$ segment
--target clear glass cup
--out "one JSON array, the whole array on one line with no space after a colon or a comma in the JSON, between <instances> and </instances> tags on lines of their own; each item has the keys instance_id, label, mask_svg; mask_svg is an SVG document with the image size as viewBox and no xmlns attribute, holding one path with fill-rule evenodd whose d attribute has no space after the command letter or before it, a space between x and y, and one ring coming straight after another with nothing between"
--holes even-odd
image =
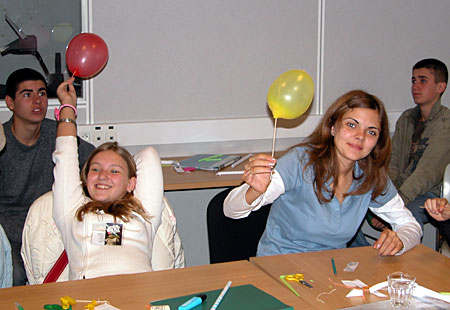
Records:
<instances>
[{"instance_id":1,"label":"clear glass cup","mask_svg":"<svg viewBox=\"0 0 450 310\"><path fill-rule=\"evenodd\" d=\"M415 284L416 279L414 276L400 272L395 272L387 276L388 284L388 290L390 298L390 302L393 309L408 309L413 292Z\"/></svg>"}]
</instances>

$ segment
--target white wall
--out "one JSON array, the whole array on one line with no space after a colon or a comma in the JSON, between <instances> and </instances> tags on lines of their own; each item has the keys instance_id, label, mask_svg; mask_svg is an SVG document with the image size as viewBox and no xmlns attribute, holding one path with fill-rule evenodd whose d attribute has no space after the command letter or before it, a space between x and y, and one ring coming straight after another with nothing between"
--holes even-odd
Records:
<instances>
[{"instance_id":1,"label":"white wall","mask_svg":"<svg viewBox=\"0 0 450 310\"><path fill-rule=\"evenodd\" d=\"M427 57L436 57L450 65L450 42L448 38L450 27L450 0L332 0L262 0L230 1L210 0L176 1L136 0L131 2L120 0L82 0L88 3L89 15L87 29L101 36L109 45L110 59L104 71L90 82L92 90L86 106L81 105L79 124L116 124L118 141L129 148L139 148L145 145L156 145L163 156L189 155L205 149L217 148L219 143L230 152L246 151L241 145L263 150L271 149L273 122L265 101L268 87L279 74L293 68L306 69L316 82L315 98L308 115L296 120L279 124L277 148L283 148L294 139L307 136L317 124L321 114L333 100L346 91L356 88L362 88L379 96L385 103L391 122L391 130L400 111L413 106L409 90L411 67L417 60ZM0 106L0 120L5 121L12 115L4 106ZM448 91L442 99L445 104L450 106ZM52 117L52 108L47 115Z\"/></svg>"},{"instance_id":2,"label":"white wall","mask_svg":"<svg viewBox=\"0 0 450 310\"><path fill-rule=\"evenodd\" d=\"M265 102L268 87L279 74L293 68L306 69L315 80L316 89L314 102L308 116L281 126L277 133L279 140L308 136L317 123L323 110L343 92L356 88L362 88L377 95L384 101L389 114L392 129L400 111L413 106L409 90L411 67L417 60L427 57L436 57L450 65L450 42L447 38L450 27L450 1L444 0L425 1L419 0L333 0L238 1L198 0L188 2L136 0L131 7L126 1L92 0L92 31L102 36L110 47L110 59L104 71L94 79L93 122L117 124L119 141L126 146L157 145L164 156L171 156L194 153L214 142L224 143L229 152L237 152L235 141L257 141L254 148L261 142L266 150L270 149L273 130L273 123ZM448 93L442 99L448 105Z\"/></svg>"}]
</instances>

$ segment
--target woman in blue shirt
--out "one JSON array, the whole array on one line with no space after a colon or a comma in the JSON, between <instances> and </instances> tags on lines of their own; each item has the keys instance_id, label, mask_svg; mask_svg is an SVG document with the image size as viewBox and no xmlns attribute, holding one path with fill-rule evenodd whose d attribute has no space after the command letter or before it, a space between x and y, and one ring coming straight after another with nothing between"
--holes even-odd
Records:
<instances>
[{"instance_id":1,"label":"woman in blue shirt","mask_svg":"<svg viewBox=\"0 0 450 310\"><path fill-rule=\"evenodd\" d=\"M278 160L268 155L259 154L251 158L245 168L243 179L246 183L233 190L227 197L224 203L224 214L232 218L242 218L266 204L273 203L268 219L265 231L259 243L257 255L271 255L344 248L346 244L355 234L369 208L377 215L391 224L393 230L385 229L374 245L380 255L393 255L403 253L419 243L422 233L420 226L404 205L394 186L388 177L387 170L391 146L387 116L382 102L376 97L363 91L357 90L346 93L330 106L315 130L303 143Z\"/></svg>"}]
</instances>

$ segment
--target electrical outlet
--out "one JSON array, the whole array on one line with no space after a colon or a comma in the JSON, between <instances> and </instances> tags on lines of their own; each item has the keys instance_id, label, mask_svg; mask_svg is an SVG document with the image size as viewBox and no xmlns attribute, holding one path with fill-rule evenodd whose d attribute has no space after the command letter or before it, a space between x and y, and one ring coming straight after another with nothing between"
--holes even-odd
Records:
<instances>
[{"instance_id":1,"label":"electrical outlet","mask_svg":"<svg viewBox=\"0 0 450 310\"><path fill-rule=\"evenodd\" d=\"M105 136L104 125L94 125L93 128L93 144L97 146L105 142Z\"/></svg>"},{"instance_id":2,"label":"electrical outlet","mask_svg":"<svg viewBox=\"0 0 450 310\"><path fill-rule=\"evenodd\" d=\"M117 134L116 127L113 125L106 125L105 137L105 141L108 142L112 142L117 141Z\"/></svg>"},{"instance_id":3,"label":"electrical outlet","mask_svg":"<svg viewBox=\"0 0 450 310\"><path fill-rule=\"evenodd\" d=\"M81 125L79 126L78 127L78 136L85 141L91 143L93 142L92 135L92 127L89 125Z\"/></svg>"},{"instance_id":4,"label":"electrical outlet","mask_svg":"<svg viewBox=\"0 0 450 310\"><path fill-rule=\"evenodd\" d=\"M94 146L98 146L106 142L112 142L117 141L117 131L115 125L79 125L78 128L78 135L84 140L88 142L93 144Z\"/></svg>"}]
</instances>

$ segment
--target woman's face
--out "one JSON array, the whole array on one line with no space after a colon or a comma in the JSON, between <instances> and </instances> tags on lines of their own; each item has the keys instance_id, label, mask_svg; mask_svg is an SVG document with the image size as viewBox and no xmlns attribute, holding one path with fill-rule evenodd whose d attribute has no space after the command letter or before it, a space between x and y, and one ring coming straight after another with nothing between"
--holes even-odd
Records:
<instances>
[{"instance_id":1,"label":"woman's face","mask_svg":"<svg viewBox=\"0 0 450 310\"><path fill-rule=\"evenodd\" d=\"M377 143L381 129L380 119L377 111L372 109L364 108L355 108L346 112L340 120L331 128L331 132L334 137L334 141L337 155L340 162L346 167L353 166L354 162L364 158L369 155Z\"/></svg>"},{"instance_id":2,"label":"woman's face","mask_svg":"<svg viewBox=\"0 0 450 310\"><path fill-rule=\"evenodd\" d=\"M86 184L89 194L94 201L106 202L115 201L123 197L127 192L131 192L134 188L136 183L136 177L129 178L128 175L129 171L125 160L119 155L113 151L109 150L107 151L102 151L94 156L91 161L87 176L87 184Z\"/></svg>"}]
</instances>

